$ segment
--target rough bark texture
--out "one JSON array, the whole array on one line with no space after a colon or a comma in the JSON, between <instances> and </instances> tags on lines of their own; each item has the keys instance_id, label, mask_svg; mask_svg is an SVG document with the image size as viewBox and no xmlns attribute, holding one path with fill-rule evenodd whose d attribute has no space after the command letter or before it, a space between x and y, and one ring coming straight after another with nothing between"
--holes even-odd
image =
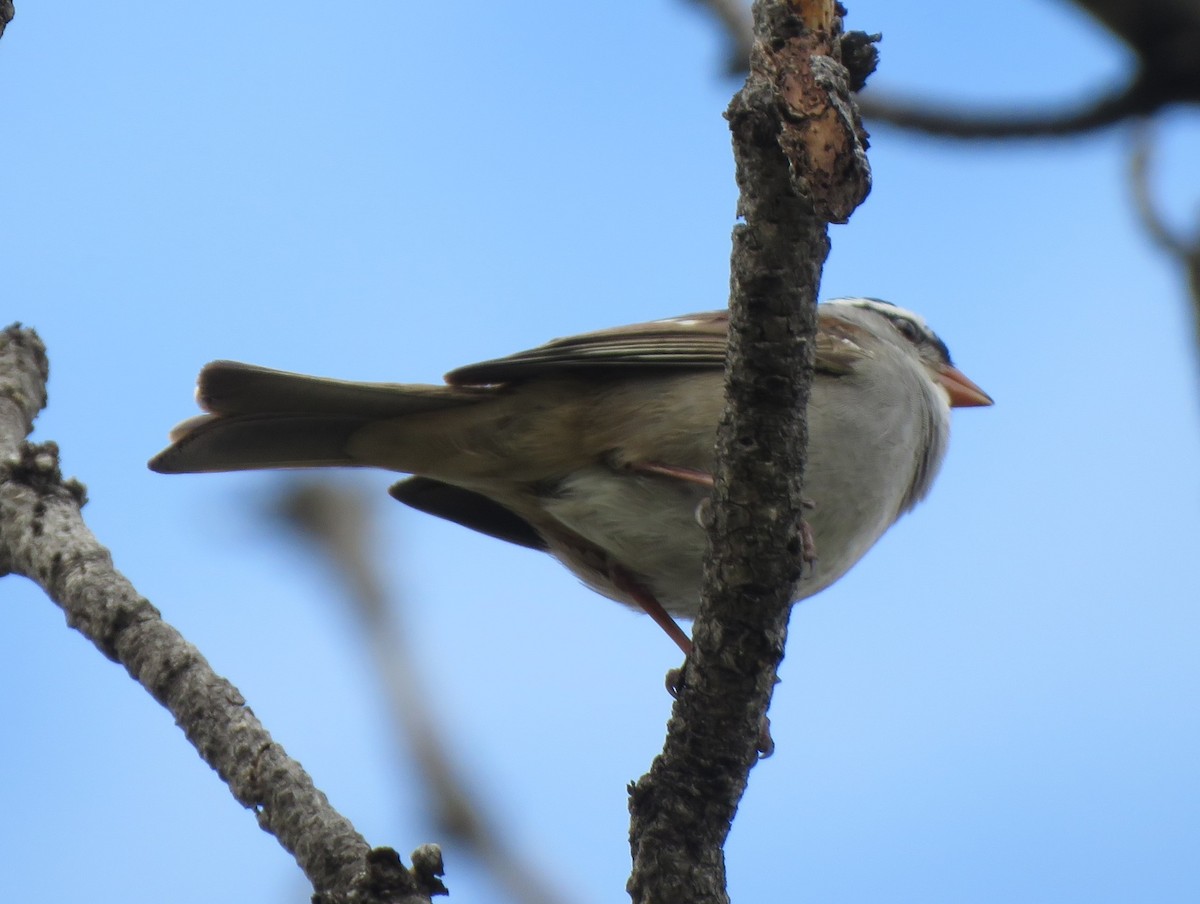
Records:
<instances>
[{"instance_id":1,"label":"rough bark texture","mask_svg":"<svg viewBox=\"0 0 1200 904\"><path fill-rule=\"evenodd\" d=\"M20 458L21 449L37 415L47 403L46 383L50 372L44 346L35 332L12 325L0 335L0 467L8 467ZM0 558L0 574L8 572L4 560Z\"/></svg>"},{"instance_id":2,"label":"rough bark texture","mask_svg":"<svg viewBox=\"0 0 1200 904\"><path fill-rule=\"evenodd\" d=\"M299 764L289 758L252 713L235 687L212 671L207 662L114 567L110 555L83 523L80 512L86 494L80 483L62 480L56 447L52 443L28 444L24 439L46 400L45 383L48 371L44 347L34 332L14 326L0 334L0 574L21 574L38 583L64 611L69 625L87 636L104 655L120 664L170 712L205 761L223 778L238 801L256 813L260 825L278 838L313 883L316 901L328 904L379 902L415 904L442 890L438 850L430 845L415 852L413 871L405 869L395 852L386 848L372 850L347 820L335 811Z\"/></svg>"},{"instance_id":3,"label":"rough bark texture","mask_svg":"<svg viewBox=\"0 0 1200 904\"><path fill-rule=\"evenodd\" d=\"M806 433L802 417L810 388L819 278L828 249L827 223L846 219L870 188L864 137L850 98L849 76L839 61L841 22L834 2L762 0L754 4L756 41L748 81L729 108L743 222L734 229L731 281L731 323L726 412L720 427L704 600L693 634L695 650L687 663L662 754L630 790L632 870L628 888L635 902L727 902L723 845L750 771L766 738L765 715L782 655L793 588L801 561L802 474Z\"/></svg>"}]
</instances>

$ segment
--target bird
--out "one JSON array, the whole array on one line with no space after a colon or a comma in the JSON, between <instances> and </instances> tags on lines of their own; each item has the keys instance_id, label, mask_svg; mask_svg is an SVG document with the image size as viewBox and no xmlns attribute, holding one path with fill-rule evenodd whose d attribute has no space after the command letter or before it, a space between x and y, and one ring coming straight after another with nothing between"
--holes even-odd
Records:
<instances>
[{"instance_id":1,"label":"bird","mask_svg":"<svg viewBox=\"0 0 1200 904\"><path fill-rule=\"evenodd\" d=\"M533 349L451 370L442 385L350 382L281 371L232 361L212 361L200 371L195 396L204 412L171 430L169 446L148 462L153 471L172 474L287 468L372 467L411 475L390 487L390 495L412 507L510 543L549 553L598 593L648 613L687 655L692 645L675 618L694 618L699 608L705 543L704 516L713 485L716 431L724 403L723 380L730 314L725 310L680 316L557 339ZM794 601L809 597L841 578L896 521L929 494L947 448L951 408L990 406L993 399L953 365L947 346L918 314L876 298L841 298L819 304L813 382L807 411L809 440L804 478L806 535L814 548L793 589Z\"/></svg>"}]
</instances>

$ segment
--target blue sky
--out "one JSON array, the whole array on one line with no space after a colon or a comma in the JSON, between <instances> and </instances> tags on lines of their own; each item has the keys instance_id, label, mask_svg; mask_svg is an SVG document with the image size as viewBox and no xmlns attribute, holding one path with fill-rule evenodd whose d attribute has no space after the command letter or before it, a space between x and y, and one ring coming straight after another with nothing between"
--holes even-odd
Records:
<instances>
[{"instance_id":1,"label":"blue sky","mask_svg":"<svg viewBox=\"0 0 1200 904\"><path fill-rule=\"evenodd\" d=\"M22 5L0 44L4 319L37 327L51 353L50 404L34 436L60 442L65 470L89 485L88 522L136 586L239 687L273 733L370 840L406 851L435 837L410 768L396 768L382 697L336 582L260 514L280 482L273 474L161 477L144 469L172 424L189 415L196 370L214 357L363 380L436 381L445 370L574 332L724 305L735 194L723 109L737 84L721 76L722 44L710 22L682 0L558 6L553 17L523 4L251 3L212 12L161 3ZM1178 275L1149 244L1131 214L1124 131L1049 145L949 146L879 128L872 137L873 194L848 226L834 228L822 295L878 295L922 312L997 406L957 413L950 453L935 492L839 584L796 609L772 716L778 753L755 769L726 852L733 899L847 902L1185 902L1200 898L1200 730L1196 543L1200 518L1197 364ZM653 624L589 592L552 561L407 510L386 498L390 474L351 474L379 496L379 546L448 736L510 831L580 903L621 900L628 864L625 784L648 769L670 708L661 680L679 654ZM78 635L35 587L13 576L0 582L8 625L0 641L0 796L7 822L0 899L121 901L304 900L307 886L291 860L203 765L161 708ZM848 26L885 34L876 87L990 101L1071 99L1121 77L1121 49L1064 3L973 4L955 14L865 0L851 4ZM1187 222L1200 198L1200 121L1182 112L1165 117L1156 186L1175 222ZM447 849L452 900L502 901L467 855Z\"/></svg>"}]
</instances>

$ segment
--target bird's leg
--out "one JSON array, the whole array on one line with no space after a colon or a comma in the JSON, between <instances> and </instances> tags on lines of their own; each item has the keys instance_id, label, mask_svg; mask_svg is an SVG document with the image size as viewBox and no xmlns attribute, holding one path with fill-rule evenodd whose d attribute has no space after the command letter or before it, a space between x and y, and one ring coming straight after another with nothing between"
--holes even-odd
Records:
<instances>
[{"instance_id":1,"label":"bird's leg","mask_svg":"<svg viewBox=\"0 0 1200 904\"><path fill-rule=\"evenodd\" d=\"M691 641L657 599L622 567L614 563L610 563L610 576L616 588L628 594L632 600L652 618L680 648L686 656L690 654L692 649Z\"/></svg>"},{"instance_id":2,"label":"bird's leg","mask_svg":"<svg viewBox=\"0 0 1200 904\"><path fill-rule=\"evenodd\" d=\"M630 470L646 474L669 477L691 483L711 490L715 484L711 472L686 467L670 465L654 462L632 462L627 465Z\"/></svg>"}]
</instances>

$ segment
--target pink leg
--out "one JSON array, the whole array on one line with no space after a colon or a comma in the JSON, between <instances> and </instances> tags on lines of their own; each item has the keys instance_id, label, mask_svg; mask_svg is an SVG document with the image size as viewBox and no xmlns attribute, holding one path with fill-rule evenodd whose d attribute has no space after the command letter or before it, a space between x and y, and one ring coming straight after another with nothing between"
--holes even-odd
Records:
<instances>
[{"instance_id":1,"label":"pink leg","mask_svg":"<svg viewBox=\"0 0 1200 904\"><path fill-rule=\"evenodd\" d=\"M713 476L709 472L691 468L663 464L655 462L635 462L627 466L632 470L641 473L669 477L698 485L711 490L714 484Z\"/></svg>"},{"instance_id":2,"label":"pink leg","mask_svg":"<svg viewBox=\"0 0 1200 904\"><path fill-rule=\"evenodd\" d=\"M610 565L611 576L616 587L629 595L666 633L679 647L685 655L689 655L692 649L692 642L654 596L637 582L619 565Z\"/></svg>"}]
</instances>

